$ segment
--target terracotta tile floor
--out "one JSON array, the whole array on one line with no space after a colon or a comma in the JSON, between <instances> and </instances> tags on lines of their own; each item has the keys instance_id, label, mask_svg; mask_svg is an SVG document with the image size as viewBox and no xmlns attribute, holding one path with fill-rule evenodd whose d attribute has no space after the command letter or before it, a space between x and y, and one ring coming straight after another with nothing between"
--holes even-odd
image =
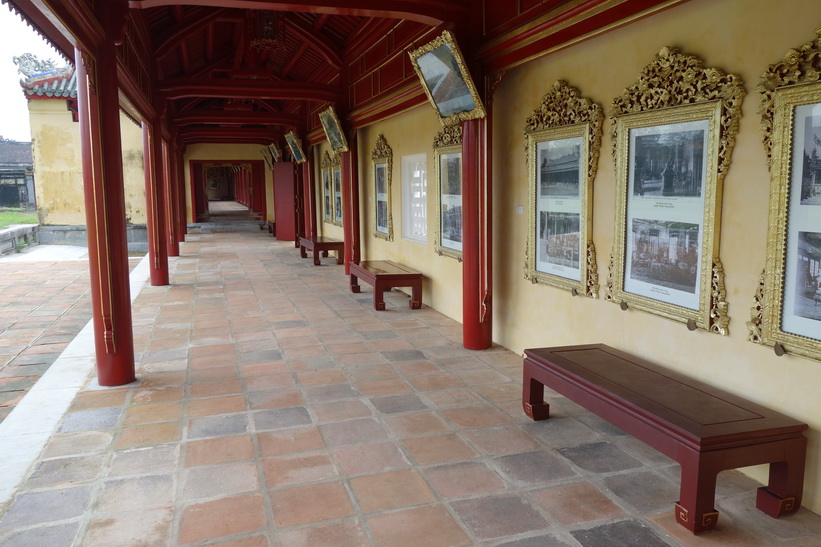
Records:
<instances>
[{"instance_id":1,"label":"terracotta tile floor","mask_svg":"<svg viewBox=\"0 0 821 547\"><path fill-rule=\"evenodd\" d=\"M695 538L674 522L672 510L677 497L679 470L675 463L565 399L551 395L553 419L537 423L528 420L520 408L520 357L501 347L478 353L462 349L460 324L429 308L408 311L406 294L394 291L386 295L387 311L373 312L372 293L350 294L342 268L331 256L316 268L290 244L274 241L265 232L191 234L172 264L172 286L143 288L133 306L139 384L103 391L86 380L10 500L0 507L0 546L96 546L171 545L298 546L605 545L821 545L821 517L803 509L791 517L773 520L754 509L755 482L736 471L720 475L716 507L722 513L717 531Z\"/></svg>"}]
</instances>

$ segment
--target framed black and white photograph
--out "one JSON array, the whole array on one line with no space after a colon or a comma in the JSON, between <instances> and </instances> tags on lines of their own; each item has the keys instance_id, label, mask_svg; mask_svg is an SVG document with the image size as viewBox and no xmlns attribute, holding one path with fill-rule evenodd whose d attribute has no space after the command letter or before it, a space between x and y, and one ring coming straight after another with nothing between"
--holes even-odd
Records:
<instances>
[{"instance_id":1,"label":"framed black and white photograph","mask_svg":"<svg viewBox=\"0 0 821 547\"><path fill-rule=\"evenodd\" d=\"M274 162L282 161L282 153L279 146L275 142L268 145L269 151Z\"/></svg>"},{"instance_id":2,"label":"framed black and white photograph","mask_svg":"<svg viewBox=\"0 0 821 547\"><path fill-rule=\"evenodd\" d=\"M485 112L477 91L454 37L450 31L444 31L442 35L425 45L409 53L413 65L428 98L443 125L452 125L468 119L484 118Z\"/></svg>"},{"instance_id":3,"label":"framed black and white photograph","mask_svg":"<svg viewBox=\"0 0 821 547\"><path fill-rule=\"evenodd\" d=\"M373 163L374 185L374 236L388 241L393 241L393 224L391 211L392 161L393 153L383 134L379 134L374 148L371 153L371 158Z\"/></svg>"},{"instance_id":4,"label":"framed black and white photograph","mask_svg":"<svg viewBox=\"0 0 821 547\"><path fill-rule=\"evenodd\" d=\"M700 329L722 335L728 335L729 315L723 268L719 255L723 180L729 168L745 89L739 77L714 68L705 68L698 58L665 46L642 71L638 80L613 101L611 134L616 170L616 199L614 244L604 299L620 305L623 310L641 310L683 323L691 330Z\"/></svg>"},{"instance_id":5,"label":"framed black and white photograph","mask_svg":"<svg viewBox=\"0 0 821 547\"><path fill-rule=\"evenodd\" d=\"M438 184L438 227L435 245L436 253L461 259L462 245L462 157L461 146L436 149L435 154L436 177Z\"/></svg>"},{"instance_id":6,"label":"framed black and white photograph","mask_svg":"<svg viewBox=\"0 0 821 547\"><path fill-rule=\"evenodd\" d=\"M751 311L748 340L772 347L777 355L792 354L821 362L821 89L818 77L818 63L821 58L821 36L816 36L812 41L790 50L780 62L770 65L756 88L762 97L759 110L770 171L769 211L766 262Z\"/></svg>"},{"instance_id":7,"label":"framed black and white photograph","mask_svg":"<svg viewBox=\"0 0 821 547\"><path fill-rule=\"evenodd\" d=\"M573 293L596 298L599 290L595 252L591 238L591 219L590 210L593 180L597 167L603 112L600 106L581 96L579 91L558 80L544 97L540 106L526 119L525 133L529 183L529 225L525 277L531 281L569 290Z\"/></svg>"},{"instance_id":8,"label":"framed black and white photograph","mask_svg":"<svg viewBox=\"0 0 821 547\"><path fill-rule=\"evenodd\" d=\"M341 224L343 220L342 184L341 167L335 166L332 170L334 205L333 203L334 217L334 223Z\"/></svg>"},{"instance_id":9,"label":"framed black and white photograph","mask_svg":"<svg viewBox=\"0 0 821 547\"><path fill-rule=\"evenodd\" d=\"M323 220L330 222L333 218L333 213L330 171L328 167L321 170L322 180L323 216Z\"/></svg>"},{"instance_id":10,"label":"framed black and white photograph","mask_svg":"<svg viewBox=\"0 0 821 547\"><path fill-rule=\"evenodd\" d=\"M333 151L345 152L348 151L348 144L341 127L340 122L332 105L327 108L327 109L319 113L320 122Z\"/></svg>"},{"instance_id":11,"label":"framed black and white photograph","mask_svg":"<svg viewBox=\"0 0 821 547\"><path fill-rule=\"evenodd\" d=\"M626 197L626 222L630 233L625 242L624 292L697 311L701 307L702 249L705 215L704 190L707 166L705 154L710 123L708 119L629 128L628 186L633 190Z\"/></svg>"}]
</instances>

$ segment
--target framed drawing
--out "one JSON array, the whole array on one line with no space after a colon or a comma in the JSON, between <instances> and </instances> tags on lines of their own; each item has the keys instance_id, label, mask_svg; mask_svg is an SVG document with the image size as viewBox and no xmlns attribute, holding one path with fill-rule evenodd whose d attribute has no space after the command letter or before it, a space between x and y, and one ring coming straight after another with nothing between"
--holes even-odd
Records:
<instances>
[{"instance_id":1,"label":"framed drawing","mask_svg":"<svg viewBox=\"0 0 821 547\"><path fill-rule=\"evenodd\" d=\"M462 254L462 129L461 124L443 128L439 133L434 141L434 171L437 188L436 215L437 220L434 239L436 254L453 257L461 262Z\"/></svg>"},{"instance_id":2,"label":"framed drawing","mask_svg":"<svg viewBox=\"0 0 821 547\"><path fill-rule=\"evenodd\" d=\"M300 139L295 135L293 131L289 131L285 136L285 139L288 145L291 152L293 158L296 163L303 163L307 160L303 152Z\"/></svg>"},{"instance_id":3,"label":"framed drawing","mask_svg":"<svg viewBox=\"0 0 821 547\"><path fill-rule=\"evenodd\" d=\"M751 318L749 340L773 347L777 355L789 353L821 361L821 82L817 79L821 68L821 28L816 39L798 49L790 50L781 62L769 67L757 89L762 96L761 112L771 176L767 258Z\"/></svg>"},{"instance_id":4,"label":"framed drawing","mask_svg":"<svg viewBox=\"0 0 821 547\"><path fill-rule=\"evenodd\" d=\"M542 283L570 290L574 294L580 294L597 298L599 289L595 250L592 240L592 184L597 168L603 112L600 106L581 96L578 91L562 81L557 81L543 99L540 107L525 121L526 152L529 182L529 226L525 277L535 283Z\"/></svg>"},{"instance_id":5,"label":"framed drawing","mask_svg":"<svg viewBox=\"0 0 821 547\"><path fill-rule=\"evenodd\" d=\"M332 166L330 154L326 150L321 161L321 175L322 217L325 222L333 223L333 197L331 179L331 170Z\"/></svg>"},{"instance_id":6,"label":"framed drawing","mask_svg":"<svg viewBox=\"0 0 821 547\"><path fill-rule=\"evenodd\" d=\"M348 151L348 146L347 141L341 128L341 125L332 106L319 113L320 121L329 143L334 151L344 152Z\"/></svg>"},{"instance_id":7,"label":"framed drawing","mask_svg":"<svg viewBox=\"0 0 821 547\"><path fill-rule=\"evenodd\" d=\"M699 60L664 47L651 64L645 67L637 83L624 91L613 103L613 137L617 184L615 239L605 298L622 306L644 310L685 323L691 331L700 328L726 336L728 321L724 274L718 254L719 245L722 181L727 170L737 128L744 88L738 77L702 67Z\"/></svg>"},{"instance_id":8,"label":"framed drawing","mask_svg":"<svg viewBox=\"0 0 821 547\"><path fill-rule=\"evenodd\" d=\"M383 135L379 134L374 148L371 154L374 171L374 236L389 241L393 241L393 232L391 206L392 150Z\"/></svg>"},{"instance_id":9,"label":"framed drawing","mask_svg":"<svg viewBox=\"0 0 821 547\"><path fill-rule=\"evenodd\" d=\"M343 207L342 194L341 171L341 165L335 165L332 169L333 192L334 198L334 224L341 225L343 221Z\"/></svg>"},{"instance_id":10,"label":"framed drawing","mask_svg":"<svg viewBox=\"0 0 821 547\"><path fill-rule=\"evenodd\" d=\"M485 112L474 83L466 67L463 57L451 32L446 30L440 36L429 43L409 53L413 66L430 101L443 125L457 124L465 120L485 117Z\"/></svg>"},{"instance_id":11,"label":"framed drawing","mask_svg":"<svg viewBox=\"0 0 821 547\"><path fill-rule=\"evenodd\" d=\"M274 162L279 162L282 158L282 153L279 147L276 143L272 143L268 145L269 151Z\"/></svg>"}]
</instances>

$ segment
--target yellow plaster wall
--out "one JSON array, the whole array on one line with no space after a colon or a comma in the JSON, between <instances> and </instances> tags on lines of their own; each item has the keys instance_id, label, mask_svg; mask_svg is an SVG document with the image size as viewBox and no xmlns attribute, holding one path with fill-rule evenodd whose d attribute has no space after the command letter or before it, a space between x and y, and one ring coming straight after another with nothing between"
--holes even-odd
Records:
<instances>
[{"instance_id":1,"label":"yellow plaster wall","mask_svg":"<svg viewBox=\"0 0 821 547\"><path fill-rule=\"evenodd\" d=\"M126 223L143 225L147 223L146 212L145 185L145 176L142 128L120 112L121 141L125 198Z\"/></svg>"},{"instance_id":2,"label":"yellow plaster wall","mask_svg":"<svg viewBox=\"0 0 821 547\"><path fill-rule=\"evenodd\" d=\"M35 188L40 225L56 225L81 226L86 225L79 124L74 122L64 100L29 100L29 110L34 158ZM144 187L145 189L142 147L142 129L120 113L126 216L126 224L146 224Z\"/></svg>"},{"instance_id":3,"label":"yellow plaster wall","mask_svg":"<svg viewBox=\"0 0 821 547\"><path fill-rule=\"evenodd\" d=\"M815 512L821 511L821 398L817 397L821 379L821 363L790 356L776 357L771 349L748 342L746 325L766 253L769 177L757 111L761 99L754 89L767 65L778 62L788 50L811 40L821 19L818 0L790 0L789 6L768 0L695 0L515 69L506 74L494 99L494 340L517 353L531 347L602 342L655 361L792 416L810 424L804 505ZM539 106L542 97L556 79L563 79L609 111L613 99L635 82L640 72L663 46L672 46L702 59L705 65L740 75L747 89L739 132L724 185L720 254L725 270L730 315L729 336L688 331L683 324L640 311L621 311L617 305L600 300L572 296L566 291L531 283L523 278L528 224L527 214L516 214L516 206L528 207L526 162L523 150L523 121ZM599 282L605 285L614 229L615 179L608 117L605 121L593 202L593 240L597 251ZM745 470L759 480L766 481L764 466Z\"/></svg>"},{"instance_id":4,"label":"yellow plaster wall","mask_svg":"<svg viewBox=\"0 0 821 547\"><path fill-rule=\"evenodd\" d=\"M363 260L391 260L402 263L421 272L425 277L423 285L423 302L448 316L461 321L462 315L462 263L453 258L435 254L434 235L436 228L436 205L438 197L434 176L433 139L441 128L432 108L426 104L409 111L358 131L361 239ZM402 238L402 156L425 153L427 157L427 243L423 244ZM384 136L393 153L391 181L391 213L393 221L393 241L388 241L374 236L375 199L375 183L371 153L381 132Z\"/></svg>"},{"instance_id":5,"label":"yellow plaster wall","mask_svg":"<svg viewBox=\"0 0 821 547\"><path fill-rule=\"evenodd\" d=\"M71 113L67 110L65 101L59 100L28 100L32 140L35 181L35 192L40 225L86 225L81 158L81 149L79 145L79 125L72 121Z\"/></svg>"},{"instance_id":6,"label":"yellow plaster wall","mask_svg":"<svg viewBox=\"0 0 821 547\"><path fill-rule=\"evenodd\" d=\"M263 145L249 144L215 144L205 143L189 145L186 149L183 157L185 188L186 216L189 223L196 222L193 218L192 203L190 161L194 160L219 162L220 161L247 160L264 161L259 152ZM267 220L274 220L273 178L272 171L263 165L265 181Z\"/></svg>"}]
</instances>

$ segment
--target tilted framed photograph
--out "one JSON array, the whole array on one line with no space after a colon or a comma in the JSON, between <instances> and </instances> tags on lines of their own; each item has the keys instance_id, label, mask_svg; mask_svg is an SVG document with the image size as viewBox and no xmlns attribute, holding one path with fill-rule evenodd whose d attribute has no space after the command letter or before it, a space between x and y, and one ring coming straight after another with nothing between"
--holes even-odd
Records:
<instances>
[{"instance_id":1,"label":"tilted framed photograph","mask_svg":"<svg viewBox=\"0 0 821 547\"><path fill-rule=\"evenodd\" d=\"M299 164L305 162L306 158L302 149L301 142L299 138L295 135L293 131L289 131L285 136L285 139L289 147L292 156L294 161Z\"/></svg>"},{"instance_id":2,"label":"tilted framed photograph","mask_svg":"<svg viewBox=\"0 0 821 547\"><path fill-rule=\"evenodd\" d=\"M690 330L701 329L726 335L729 321L719 248L722 186L734 141L744 89L738 77L702 67L700 60L664 47L651 64L645 68L638 83L625 91L614 103L612 128L617 182L615 238L605 298L622 306L651 312L686 324Z\"/></svg>"},{"instance_id":3,"label":"tilted framed photograph","mask_svg":"<svg viewBox=\"0 0 821 547\"><path fill-rule=\"evenodd\" d=\"M529 185L529 223L525 277L535 283L541 283L569 290L575 295L580 294L596 298L599 289L595 250L592 240L592 183L597 168L603 113L600 106L580 96L579 91L558 80L544 97L541 104L525 122L525 135Z\"/></svg>"},{"instance_id":4,"label":"tilted framed photograph","mask_svg":"<svg viewBox=\"0 0 821 547\"><path fill-rule=\"evenodd\" d=\"M344 152L348 151L348 144L338 118L334 110L333 106L329 106L327 109L319 113L320 121L329 143L334 151Z\"/></svg>"},{"instance_id":5,"label":"tilted framed photograph","mask_svg":"<svg viewBox=\"0 0 821 547\"><path fill-rule=\"evenodd\" d=\"M282 153L279 147L276 143L272 143L268 145L269 151L274 162L278 162L282 160Z\"/></svg>"},{"instance_id":6,"label":"tilted framed photograph","mask_svg":"<svg viewBox=\"0 0 821 547\"><path fill-rule=\"evenodd\" d=\"M462 164L462 153L461 146L438 148L434 152L435 177L437 184L437 196L436 209L437 227L435 239L435 249L438 254L452 257L461 260L462 250L462 182L461 178Z\"/></svg>"},{"instance_id":7,"label":"tilted framed photograph","mask_svg":"<svg viewBox=\"0 0 821 547\"><path fill-rule=\"evenodd\" d=\"M342 179L341 174L341 166L335 165L332 169L332 177L334 202L333 206L334 210L334 216L333 218L334 224L341 225L343 221Z\"/></svg>"},{"instance_id":8,"label":"tilted framed photograph","mask_svg":"<svg viewBox=\"0 0 821 547\"><path fill-rule=\"evenodd\" d=\"M457 124L465 120L485 117L485 111L476 88L453 35L450 31L444 31L441 35L427 44L409 53L414 68L429 100L443 125Z\"/></svg>"},{"instance_id":9,"label":"tilted framed photograph","mask_svg":"<svg viewBox=\"0 0 821 547\"><path fill-rule=\"evenodd\" d=\"M380 134L377 138L377 142L371 154L374 172L374 236L389 241L393 241L393 225L391 207L392 151L384 136Z\"/></svg>"},{"instance_id":10,"label":"tilted framed photograph","mask_svg":"<svg viewBox=\"0 0 821 547\"><path fill-rule=\"evenodd\" d=\"M750 322L750 340L773 347L778 355L789 353L821 361L821 83L817 77L821 64L821 32L815 41L789 52L782 62L769 67L757 89L762 94L762 126L765 130L765 143L768 153L771 177L767 256L766 263Z\"/></svg>"}]
</instances>

